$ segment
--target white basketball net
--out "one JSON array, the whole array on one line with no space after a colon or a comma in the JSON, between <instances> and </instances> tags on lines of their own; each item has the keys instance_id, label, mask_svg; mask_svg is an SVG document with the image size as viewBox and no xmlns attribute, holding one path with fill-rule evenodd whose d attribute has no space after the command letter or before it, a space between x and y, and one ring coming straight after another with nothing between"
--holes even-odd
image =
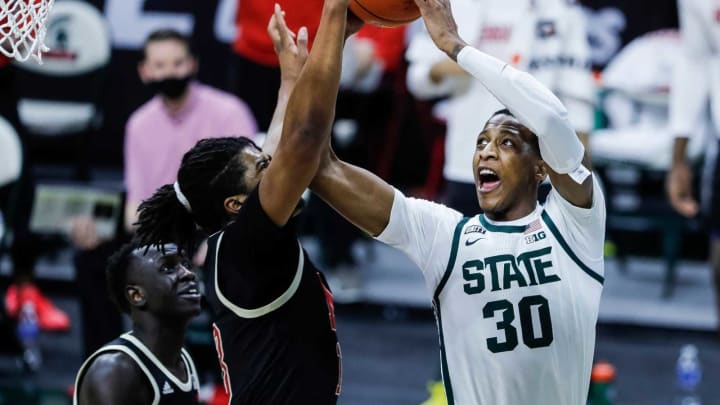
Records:
<instances>
[{"instance_id":1,"label":"white basketball net","mask_svg":"<svg viewBox=\"0 0 720 405\"><path fill-rule=\"evenodd\" d=\"M19 61L25 61L30 57L41 63L42 52L49 50L43 43L46 32L45 23L55 0L0 0L0 52Z\"/></svg>"}]
</instances>

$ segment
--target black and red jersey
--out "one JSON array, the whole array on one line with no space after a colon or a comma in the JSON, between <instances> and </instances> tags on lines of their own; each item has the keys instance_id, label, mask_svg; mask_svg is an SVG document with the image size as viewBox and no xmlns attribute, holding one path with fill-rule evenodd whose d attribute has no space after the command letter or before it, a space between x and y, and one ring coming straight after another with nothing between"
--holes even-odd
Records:
<instances>
[{"instance_id":1,"label":"black and red jersey","mask_svg":"<svg viewBox=\"0 0 720 405\"><path fill-rule=\"evenodd\" d=\"M283 227L276 226L261 207L257 189L247 197L236 219L223 230L210 237L204 275L206 296L213 315L213 333L226 388L231 397L230 404L317 404L335 404L340 393L341 363L340 347L336 336L332 296L322 275L310 261L298 240L293 219Z\"/></svg>"}]
</instances>

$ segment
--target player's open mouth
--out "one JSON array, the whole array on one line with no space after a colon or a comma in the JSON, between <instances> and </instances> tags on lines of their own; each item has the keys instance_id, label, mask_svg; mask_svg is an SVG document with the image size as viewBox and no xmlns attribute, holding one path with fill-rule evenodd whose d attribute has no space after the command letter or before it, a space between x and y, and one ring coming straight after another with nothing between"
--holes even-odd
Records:
<instances>
[{"instance_id":1,"label":"player's open mouth","mask_svg":"<svg viewBox=\"0 0 720 405\"><path fill-rule=\"evenodd\" d=\"M182 290L178 293L178 297L179 296L186 299L195 300L199 300L200 298L200 294L198 289L196 285L192 285Z\"/></svg>"},{"instance_id":2,"label":"player's open mouth","mask_svg":"<svg viewBox=\"0 0 720 405\"><path fill-rule=\"evenodd\" d=\"M494 190L500 186L501 182L500 178L494 170L486 168L483 168L478 171L478 190L482 193L486 193L490 192Z\"/></svg>"}]
</instances>

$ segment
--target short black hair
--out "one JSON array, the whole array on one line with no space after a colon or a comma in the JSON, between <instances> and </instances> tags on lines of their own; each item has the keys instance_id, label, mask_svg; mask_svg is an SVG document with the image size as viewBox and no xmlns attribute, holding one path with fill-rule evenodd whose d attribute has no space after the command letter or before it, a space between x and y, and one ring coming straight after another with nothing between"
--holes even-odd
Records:
<instances>
[{"instance_id":1,"label":"short black hair","mask_svg":"<svg viewBox=\"0 0 720 405\"><path fill-rule=\"evenodd\" d=\"M140 247L139 243L135 240L125 244L109 258L106 270L106 283L108 292L111 300L122 313L130 314L130 305L126 298L125 290L127 283L127 276L133 256L133 252Z\"/></svg>"},{"instance_id":2,"label":"short black hair","mask_svg":"<svg viewBox=\"0 0 720 405\"><path fill-rule=\"evenodd\" d=\"M143 45L143 60L147 59L147 48L150 43L159 41L170 40L174 40L183 43L186 47L190 55L195 55L193 46L191 41L189 37L173 29L164 28L152 32L146 39Z\"/></svg>"},{"instance_id":3,"label":"short black hair","mask_svg":"<svg viewBox=\"0 0 720 405\"><path fill-rule=\"evenodd\" d=\"M175 243L186 255L192 252L198 239L197 225L208 235L217 232L233 218L225 209L224 202L225 198L238 194L248 194L252 191L244 182L245 168L237 155L248 146L260 150L253 141L245 137L220 137L200 140L195 146L184 155L176 178L180 189L189 202L192 212L188 211L179 201L173 185L169 184L160 187L152 196L141 203L138 209L138 218L136 234L141 245L160 247L167 243Z\"/></svg>"},{"instance_id":4,"label":"short black hair","mask_svg":"<svg viewBox=\"0 0 720 405\"><path fill-rule=\"evenodd\" d=\"M524 125L525 124L519 123L524 127L533 135L530 142L532 147L539 157L541 156L539 145L539 141L537 135ZM494 117L498 115L506 115L515 118L517 121L517 118L511 111L506 108L494 112L488 120L488 122Z\"/></svg>"},{"instance_id":5,"label":"short black hair","mask_svg":"<svg viewBox=\"0 0 720 405\"><path fill-rule=\"evenodd\" d=\"M509 109L505 108L494 112L491 116L491 118L497 115L508 115L514 118L516 118L515 116Z\"/></svg>"}]
</instances>

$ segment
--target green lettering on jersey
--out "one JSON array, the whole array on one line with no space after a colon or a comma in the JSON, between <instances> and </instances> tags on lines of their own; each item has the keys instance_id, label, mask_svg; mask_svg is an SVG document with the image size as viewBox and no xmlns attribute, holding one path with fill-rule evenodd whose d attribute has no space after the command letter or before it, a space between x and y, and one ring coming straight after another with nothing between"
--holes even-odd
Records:
<instances>
[{"instance_id":1,"label":"green lettering on jersey","mask_svg":"<svg viewBox=\"0 0 720 405\"><path fill-rule=\"evenodd\" d=\"M538 251L534 251L530 252L526 252L518 256L517 261L518 259L518 264L522 263L523 267L528 270L527 272L528 278L530 281L529 285L534 286L538 284L535 276L535 272L533 270L532 259L537 257L536 252Z\"/></svg>"},{"instance_id":2,"label":"green lettering on jersey","mask_svg":"<svg viewBox=\"0 0 720 405\"><path fill-rule=\"evenodd\" d=\"M554 266L549 257L553 248L549 246L538 250L524 252L517 257L507 254L486 257L483 261L478 259L467 261L461 266L464 281L463 288L466 293L471 295L480 293L485 290L486 282L485 278L489 273L491 291L507 290L515 286L519 288L561 281L560 276L548 272ZM502 287L500 280L502 276Z\"/></svg>"},{"instance_id":3,"label":"green lettering on jersey","mask_svg":"<svg viewBox=\"0 0 720 405\"><path fill-rule=\"evenodd\" d=\"M484 277L481 271L484 267L482 260L470 260L472 261L465 262L462 267L463 271L463 279L469 282L463 285L464 291L468 294L476 294L482 292L485 287Z\"/></svg>"},{"instance_id":4,"label":"green lettering on jersey","mask_svg":"<svg viewBox=\"0 0 720 405\"><path fill-rule=\"evenodd\" d=\"M549 255L552 247L548 247L535 251L528 253L533 253L533 267L537 276L538 280L540 284L544 284L553 282L560 281L559 276L553 274L547 275L544 270L552 267L552 261L549 260L545 261L542 260L542 256Z\"/></svg>"},{"instance_id":5,"label":"green lettering on jersey","mask_svg":"<svg viewBox=\"0 0 720 405\"><path fill-rule=\"evenodd\" d=\"M490 268L491 278L491 282L492 286L491 291L498 291L501 289L499 284L498 269L498 264L509 261L514 263L515 261L514 256L505 254L506 255L501 255L493 256L485 258L485 265Z\"/></svg>"},{"instance_id":6,"label":"green lettering on jersey","mask_svg":"<svg viewBox=\"0 0 720 405\"><path fill-rule=\"evenodd\" d=\"M511 282L516 281L519 287L525 287L528 285L523 275L514 261L509 261L504 263L503 284L503 289L508 289L512 287Z\"/></svg>"}]
</instances>

